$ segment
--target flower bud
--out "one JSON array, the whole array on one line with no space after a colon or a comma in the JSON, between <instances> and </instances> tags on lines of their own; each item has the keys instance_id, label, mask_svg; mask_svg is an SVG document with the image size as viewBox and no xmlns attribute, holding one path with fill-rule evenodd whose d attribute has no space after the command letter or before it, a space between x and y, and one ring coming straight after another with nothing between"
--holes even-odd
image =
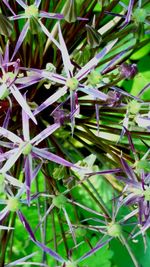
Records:
<instances>
[{"instance_id":1,"label":"flower bud","mask_svg":"<svg viewBox=\"0 0 150 267\"><path fill-rule=\"evenodd\" d=\"M98 47L102 41L102 37L100 33L95 29L91 26L87 25L86 24L87 36L87 41L89 45L93 48Z\"/></svg>"},{"instance_id":2,"label":"flower bud","mask_svg":"<svg viewBox=\"0 0 150 267\"><path fill-rule=\"evenodd\" d=\"M132 64L122 63L119 68L120 74L123 78L128 79L133 79L137 73L138 72L136 64Z\"/></svg>"},{"instance_id":3,"label":"flower bud","mask_svg":"<svg viewBox=\"0 0 150 267\"><path fill-rule=\"evenodd\" d=\"M65 20L70 23L75 22L77 18L76 12L77 14L76 8L76 4L75 0L67 0L65 5L64 12L63 12Z\"/></svg>"},{"instance_id":4,"label":"flower bud","mask_svg":"<svg viewBox=\"0 0 150 267\"><path fill-rule=\"evenodd\" d=\"M18 210L20 205L19 200L18 199L14 197L10 197L7 201L7 209L10 211L14 212Z\"/></svg>"}]
</instances>

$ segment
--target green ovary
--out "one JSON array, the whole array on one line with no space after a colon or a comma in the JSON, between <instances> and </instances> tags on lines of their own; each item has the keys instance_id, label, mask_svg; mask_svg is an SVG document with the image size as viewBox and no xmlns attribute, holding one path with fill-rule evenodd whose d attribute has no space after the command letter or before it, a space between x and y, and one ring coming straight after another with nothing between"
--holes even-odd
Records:
<instances>
[{"instance_id":1,"label":"green ovary","mask_svg":"<svg viewBox=\"0 0 150 267\"><path fill-rule=\"evenodd\" d=\"M78 87L79 82L78 81L75 77L74 77L67 79L66 84L66 86L72 91L76 90Z\"/></svg>"},{"instance_id":2,"label":"green ovary","mask_svg":"<svg viewBox=\"0 0 150 267\"><path fill-rule=\"evenodd\" d=\"M9 198L9 200L7 202L7 206L8 210L14 212L18 210L20 205L20 204L17 198L13 197Z\"/></svg>"},{"instance_id":3,"label":"green ovary","mask_svg":"<svg viewBox=\"0 0 150 267\"><path fill-rule=\"evenodd\" d=\"M32 145L29 143L27 143L22 153L22 154L26 156L29 155L32 149Z\"/></svg>"},{"instance_id":4,"label":"green ovary","mask_svg":"<svg viewBox=\"0 0 150 267\"><path fill-rule=\"evenodd\" d=\"M122 234L122 230L121 226L117 223L112 222L110 223L109 224L107 228L107 232L109 236L114 237L120 237Z\"/></svg>"},{"instance_id":5,"label":"green ovary","mask_svg":"<svg viewBox=\"0 0 150 267\"><path fill-rule=\"evenodd\" d=\"M37 18L39 13L38 10L38 9L35 5L32 5L28 6L25 10L25 15L28 17L32 17Z\"/></svg>"}]
</instances>

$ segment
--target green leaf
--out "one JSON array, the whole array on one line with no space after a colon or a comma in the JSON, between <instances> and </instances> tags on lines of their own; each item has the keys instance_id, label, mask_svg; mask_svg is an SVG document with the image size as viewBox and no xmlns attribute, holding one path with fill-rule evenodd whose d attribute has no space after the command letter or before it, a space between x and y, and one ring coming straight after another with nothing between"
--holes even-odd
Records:
<instances>
[{"instance_id":1,"label":"green leaf","mask_svg":"<svg viewBox=\"0 0 150 267\"><path fill-rule=\"evenodd\" d=\"M0 34L5 36L8 37L11 35L13 27L12 22L10 22L8 18L2 14L0 14Z\"/></svg>"}]
</instances>

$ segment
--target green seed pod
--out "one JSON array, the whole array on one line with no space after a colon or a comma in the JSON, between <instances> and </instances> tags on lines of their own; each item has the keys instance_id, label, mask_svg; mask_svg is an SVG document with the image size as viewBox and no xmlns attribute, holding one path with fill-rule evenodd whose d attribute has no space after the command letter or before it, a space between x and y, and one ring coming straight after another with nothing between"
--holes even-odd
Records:
<instances>
[{"instance_id":1,"label":"green seed pod","mask_svg":"<svg viewBox=\"0 0 150 267\"><path fill-rule=\"evenodd\" d=\"M102 37L100 33L95 29L91 26L87 25L86 24L87 36L87 41L91 48L93 48L97 47L101 44L102 40Z\"/></svg>"},{"instance_id":2,"label":"green seed pod","mask_svg":"<svg viewBox=\"0 0 150 267\"><path fill-rule=\"evenodd\" d=\"M65 6L63 13L64 15L65 20L70 23L75 22L77 19L77 13L76 4L75 0L67 0Z\"/></svg>"},{"instance_id":3,"label":"green seed pod","mask_svg":"<svg viewBox=\"0 0 150 267\"><path fill-rule=\"evenodd\" d=\"M147 16L147 12L146 9L142 8L136 8L133 14L133 19L134 17L135 22L140 23L144 23Z\"/></svg>"},{"instance_id":4,"label":"green seed pod","mask_svg":"<svg viewBox=\"0 0 150 267\"><path fill-rule=\"evenodd\" d=\"M96 71L94 69L93 72L92 70L88 76L88 80L87 81L89 85L95 86L99 84L102 78L102 76L100 75L101 74Z\"/></svg>"},{"instance_id":5,"label":"green seed pod","mask_svg":"<svg viewBox=\"0 0 150 267\"><path fill-rule=\"evenodd\" d=\"M67 202L67 198L63 195L57 195L59 196L55 196L52 201L53 205L58 208L61 209L64 207L65 207L65 206Z\"/></svg>"},{"instance_id":6,"label":"green seed pod","mask_svg":"<svg viewBox=\"0 0 150 267\"><path fill-rule=\"evenodd\" d=\"M7 85L3 83L1 86L0 95L0 100L4 100L9 94L9 91Z\"/></svg>"},{"instance_id":7,"label":"green seed pod","mask_svg":"<svg viewBox=\"0 0 150 267\"><path fill-rule=\"evenodd\" d=\"M139 171L143 170L148 173L150 172L150 162L148 160L144 159L143 160L139 160L136 164L136 168L138 172Z\"/></svg>"},{"instance_id":8,"label":"green seed pod","mask_svg":"<svg viewBox=\"0 0 150 267\"><path fill-rule=\"evenodd\" d=\"M75 233L76 237L85 237L87 233L87 230L83 228L79 227L80 228L75 229Z\"/></svg>"},{"instance_id":9,"label":"green seed pod","mask_svg":"<svg viewBox=\"0 0 150 267\"><path fill-rule=\"evenodd\" d=\"M75 77L74 77L67 79L66 84L66 85L71 91L75 91L78 87L79 82L78 81Z\"/></svg>"}]
</instances>

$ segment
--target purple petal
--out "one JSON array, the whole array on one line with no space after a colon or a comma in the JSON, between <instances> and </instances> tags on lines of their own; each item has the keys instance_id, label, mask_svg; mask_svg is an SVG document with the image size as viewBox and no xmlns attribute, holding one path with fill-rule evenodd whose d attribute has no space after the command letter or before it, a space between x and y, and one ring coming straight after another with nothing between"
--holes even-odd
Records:
<instances>
[{"instance_id":1,"label":"purple petal","mask_svg":"<svg viewBox=\"0 0 150 267\"><path fill-rule=\"evenodd\" d=\"M110 170L107 170L95 172L85 174L89 176L98 175L111 174L121 172L121 169L114 169Z\"/></svg>"},{"instance_id":2,"label":"purple petal","mask_svg":"<svg viewBox=\"0 0 150 267\"><path fill-rule=\"evenodd\" d=\"M92 95L94 97L102 100L105 101L107 100L107 95L103 93L96 89L88 87L87 86L83 87L81 87L81 86L77 89L89 95Z\"/></svg>"},{"instance_id":3,"label":"purple petal","mask_svg":"<svg viewBox=\"0 0 150 267\"><path fill-rule=\"evenodd\" d=\"M133 181L137 181L136 175L135 175L133 170L132 169L122 157L121 160L121 161L124 172L125 172L129 179L132 179Z\"/></svg>"},{"instance_id":4,"label":"purple petal","mask_svg":"<svg viewBox=\"0 0 150 267\"><path fill-rule=\"evenodd\" d=\"M66 78L61 75L60 75L56 73L49 72L44 70L43 72L42 70L42 77L54 82L64 85L66 84Z\"/></svg>"},{"instance_id":5,"label":"purple petal","mask_svg":"<svg viewBox=\"0 0 150 267\"><path fill-rule=\"evenodd\" d=\"M122 51L113 58L106 66L101 72L101 74L107 74L105 73L109 72L109 69L110 71L113 65L114 67L114 63L116 66L116 61L123 55L130 50L131 47L128 48Z\"/></svg>"},{"instance_id":6,"label":"purple petal","mask_svg":"<svg viewBox=\"0 0 150 267\"><path fill-rule=\"evenodd\" d=\"M21 182L17 179L12 176L7 174L6 172L5 174L5 179L12 185L16 187L22 188L23 184L22 182Z\"/></svg>"},{"instance_id":7,"label":"purple petal","mask_svg":"<svg viewBox=\"0 0 150 267\"><path fill-rule=\"evenodd\" d=\"M36 109L33 113L35 115L36 115L40 112L42 111L49 106L58 100L61 96L65 95L67 91L67 87L65 85L64 87L60 89L46 100L38 107Z\"/></svg>"},{"instance_id":8,"label":"purple petal","mask_svg":"<svg viewBox=\"0 0 150 267\"><path fill-rule=\"evenodd\" d=\"M123 24L122 26L121 24L121 29L125 27L130 21L131 19L132 11L134 3L134 0L130 0L128 7L128 9L125 21Z\"/></svg>"},{"instance_id":9,"label":"purple petal","mask_svg":"<svg viewBox=\"0 0 150 267\"><path fill-rule=\"evenodd\" d=\"M9 62L9 43L8 41L5 49L4 59L3 64L4 64Z\"/></svg>"},{"instance_id":10,"label":"purple petal","mask_svg":"<svg viewBox=\"0 0 150 267\"><path fill-rule=\"evenodd\" d=\"M2 128L8 129L7 128L10 120L11 108L8 108L5 118L3 124Z\"/></svg>"},{"instance_id":11,"label":"purple petal","mask_svg":"<svg viewBox=\"0 0 150 267\"><path fill-rule=\"evenodd\" d=\"M15 15L14 11L12 9L9 4L7 0L3 0L4 3L7 7L12 13L14 15Z\"/></svg>"},{"instance_id":12,"label":"purple petal","mask_svg":"<svg viewBox=\"0 0 150 267\"><path fill-rule=\"evenodd\" d=\"M18 4L24 8L25 10L28 6L21 0L17 0L15 1L19 3Z\"/></svg>"},{"instance_id":13,"label":"purple petal","mask_svg":"<svg viewBox=\"0 0 150 267\"><path fill-rule=\"evenodd\" d=\"M19 15L15 15L8 18L12 21L22 19L28 19L28 16L24 14L17 14Z\"/></svg>"},{"instance_id":14,"label":"purple petal","mask_svg":"<svg viewBox=\"0 0 150 267\"><path fill-rule=\"evenodd\" d=\"M28 255L24 257L19 259L7 264L7 265L4 266L9 267L13 267L19 265L20 263L24 264L25 261L31 258L31 257L36 255L38 253L36 252L33 253Z\"/></svg>"},{"instance_id":15,"label":"purple petal","mask_svg":"<svg viewBox=\"0 0 150 267\"><path fill-rule=\"evenodd\" d=\"M99 243L87 253L84 255L78 260L79 262L87 258L95 253L101 248L107 244L112 240L112 237L110 238L105 241L101 243L97 242Z\"/></svg>"},{"instance_id":16,"label":"purple petal","mask_svg":"<svg viewBox=\"0 0 150 267\"><path fill-rule=\"evenodd\" d=\"M19 78L18 77L15 81L15 84L21 84L23 87L24 88L31 85L35 83L38 83L42 78L40 74L39 76L38 72L35 76L35 74L32 76L25 77Z\"/></svg>"},{"instance_id":17,"label":"purple petal","mask_svg":"<svg viewBox=\"0 0 150 267\"><path fill-rule=\"evenodd\" d=\"M4 173L10 170L12 166L13 166L20 156L22 153L24 148L22 145L22 148L17 148L13 150L15 152L11 155L10 156L4 165L1 169L1 172L5 172Z\"/></svg>"},{"instance_id":18,"label":"purple petal","mask_svg":"<svg viewBox=\"0 0 150 267\"><path fill-rule=\"evenodd\" d=\"M13 149L1 154L0 155L0 162L2 162L6 160L12 156L15 152L16 151L19 149L17 148L14 149L13 147Z\"/></svg>"},{"instance_id":19,"label":"purple petal","mask_svg":"<svg viewBox=\"0 0 150 267\"><path fill-rule=\"evenodd\" d=\"M24 40L26 35L29 28L29 21L27 21L24 26L18 39L16 45L13 55L12 55L11 60L11 62L19 49Z\"/></svg>"},{"instance_id":20,"label":"purple petal","mask_svg":"<svg viewBox=\"0 0 150 267\"><path fill-rule=\"evenodd\" d=\"M60 40L61 51L63 62L65 70L66 73L68 78L72 77L73 75L73 65L71 63L70 58L65 42L63 37L62 34L60 26L60 24L58 24L59 42Z\"/></svg>"},{"instance_id":21,"label":"purple petal","mask_svg":"<svg viewBox=\"0 0 150 267\"><path fill-rule=\"evenodd\" d=\"M41 2L41 0L35 0L35 3L34 3L37 8L40 6Z\"/></svg>"},{"instance_id":22,"label":"purple petal","mask_svg":"<svg viewBox=\"0 0 150 267\"><path fill-rule=\"evenodd\" d=\"M11 149L15 147L13 143L9 142L0 141L0 146L4 147L11 148Z\"/></svg>"},{"instance_id":23,"label":"purple petal","mask_svg":"<svg viewBox=\"0 0 150 267\"><path fill-rule=\"evenodd\" d=\"M61 49L61 48L58 42L54 39L53 35L49 32L42 22L40 20L38 21L43 31L46 35L56 46L60 51Z\"/></svg>"},{"instance_id":24,"label":"purple petal","mask_svg":"<svg viewBox=\"0 0 150 267\"><path fill-rule=\"evenodd\" d=\"M140 102L144 102L142 100L137 97L130 94L131 93L126 92L119 88L115 86L112 86L109 88L120 93L123 95L130 97Z\"/></svg>"},{"instance_id":25,"label":"purple petal","mask_svg":"<svg viewBox=\"0 0 150 267\"><path fill-rule=\"evenodd\" d=\"M0 223L8 216L10 212L8 210L6 206L1 212L0 210Z\"/></svg>"},{"instance_id":26,"label":"purple petal","mask_svg":"<svg viewBox=\"0 0 150 267\"><path fill-rule=\"evenodd\" d=\"M37 148L33 147L32 150L37 156L51 161L59 164L62 165L69 167L75 167L74 164L73 164L62 158L50 152L42 150L42 149Z\"/></svg>"},{"instance_id":27,"label":"purple petal","mask_svg":"<svg viewBox=\"0 0 150 267\"><path fill-rule=\"evenodd\" d=\"M25 168L24 166L25 170L25 179L26 183L27 199L28 205L30 205L30 191L32 176L32 156L30 154L26 157L25 164Z\"/></svg>"},{"instance_id":28,"label":"purple petal","mask_svg":"<svg viewBox=\"0 0 150 267\"><path fill-rule=\"evenodd\" d=\"M104 215L90 208L86 207L86 206L74 201L68 199L68 203L69 202L75 205L80 207L85 210L96 215L101 216L103 217Z\"/></svg>"},{"instance_id":29,"label":"purple petal","mask_svg":"<svg viewBox=\"0 0 150 267\"><path fill-rule=\"evenodd\" d=\"M49 13L44 11L40 11L40 14L39 14L41 18L45 18L56 19L60 20L64 18L65 17L61 14L53 13Z\"/></svg>"},{"instance_id":30,"label":"purple petal","mask_svg":"<svg viewBox=\"0 0 150 267\"><path fill-rule=\"evenodd\" d=\"M79 71L75 77L80 81L82 79L86 76L87 76L90 71L95 68L95 67L98 63L100 60L101 59L108 53L115 44L116 43L118 39L115 39L115 40L111 42L99 53L94 57Z\"/></svg>"},{"instance_id":31,"label":"purple petal","mask_svg":"<svg viewBox=\"0 0 150 267\"><path fill-rule=\"evenodd\" d=\"M0 135L1 135L6 138L13 142L14 143L20 144L22 141L22 139L15 134L4 128L0 127Z\"/></svg>"},{"instance_id":32,"label":"purple petal","mask_svg":"<svg viewBox=\"0 0 150 267\"><path fill-rule=\"evenodd\" d=\"M54 123L54 124L49 126L41 132L31 140L31 144L34 144L35 147L37 145L45 139L55 131L61 126L60 123Z\"/></svg>"},{"instance_id":33,"label":"purple petal","mask_svg":"<svg viewBox=\"0 0 150 267\"><path fill-rule=\"evenodd\" d=\"M65 208L63 208L63 211L68 225L72 236L73 240L76 246L77 243L75 235L74 230L72 226L71 222Z\"/></svg>"},{"instance_id":34,"label":"purple petal","mask_svg":"<svg viewBox=\"0 0 150 267\"><path fill-rule=\"evenodd\" d=\"M63 262L65 261L59 254L47 247L43 244L38 241L35 242L37 246L38 246L44 251L54 258L56 260L62 263Z\"/></svg>"},{"instance_id":35,"label":"purple petal","mask_svg":"<svg viewBox=\"0 0 150 267\"><path fill-rule=\"evenodd\" d=\"M36 240L33 232L29 224L24 216L20 210L18 210L17 213L18 216L23 225L29 234L33 242L34 240L36 243Z\"/></svg>"},{"instance_id":36,"label":"purple petal","mask_svg":"<svg viewBox=\"0 0 150 267\"><path fill-rule=\"evenodd\" d=\"M29 118L25 111L22 109L22 121L23 133L24 141L29 141L30 140L29 127Z\"/></svg>"},{"instance_id":37,"label":"purple petal","mask_svg":"<svg viewBox=\"0 0 150 267\"><path fill-rule=\"evenodd\" d=\"M11 92L15 98L22 108L33 121L36 125L37 123L37 122L35 118L30 109L30 108L27 103L24 99L23 97L15 85L12 85L10 88Z\"/></svg>"},{"instance_id":38,"label":"purple petal","mask_svg":"<svg viewBox=\"0 0 150 267\"><path fill-rule=\"evenodd\" d=\"M70 91L70 99L71 113L72 114L71 119L71 125L72 137L73 135L75 123L75 119L74 115L76 110L76 96L77 98L76 92Z\"/></svg>"}]
</instances>

